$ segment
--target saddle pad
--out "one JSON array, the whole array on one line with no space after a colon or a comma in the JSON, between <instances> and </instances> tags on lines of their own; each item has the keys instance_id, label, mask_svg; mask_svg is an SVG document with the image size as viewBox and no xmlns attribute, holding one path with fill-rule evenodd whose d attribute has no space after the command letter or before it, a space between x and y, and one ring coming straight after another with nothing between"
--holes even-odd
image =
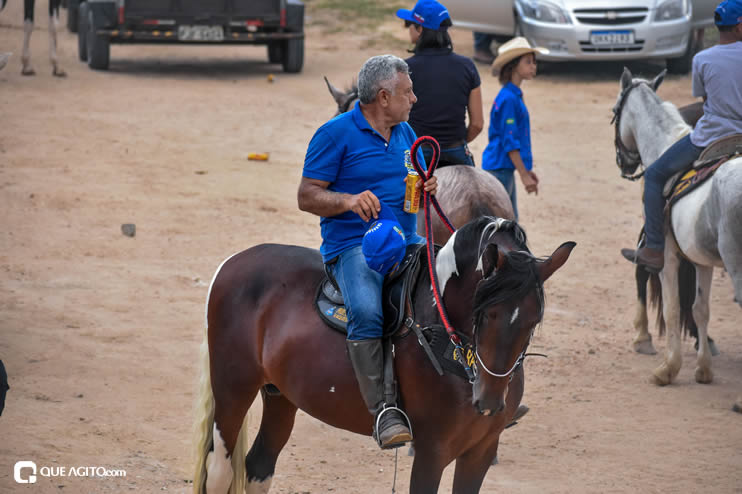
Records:
<instances>
[{"instance_id":1,"label":"saddle pad","mask_svg":"<svg viewBox=\"0 0 742 494\"><path fill-rule=\"evenodd\" d=\"M715 171L724 163L731 158L726 155L714 163L714 161L702 168L696 169L692 169L683 174L677 182L673 185L672 193L668 199L668 205L670 206L703 183L714 174Z\"/></svg>"}]
</instances>

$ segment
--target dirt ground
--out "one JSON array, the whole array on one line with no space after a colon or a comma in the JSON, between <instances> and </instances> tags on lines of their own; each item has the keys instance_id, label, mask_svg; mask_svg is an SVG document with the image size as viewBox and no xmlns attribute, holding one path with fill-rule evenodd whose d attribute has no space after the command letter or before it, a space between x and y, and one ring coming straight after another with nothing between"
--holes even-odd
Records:
<instances>
[{"instance_id":1,"label":"dirt ground","mask_svg":"<svg viewBox=\"0 0 742 494\"><path fill-rule=\"evenodd\" d=\"M333 115L334 107L321 76L346 86L367 57L387 51L405 57L404 29L391 20L372 35L343 32L308 17L306 64L300 75L285 75L267 62L264 47L113 46L110 72L93 72L76 59L76 38L65 31L60 34L61 59L69 77L52 78L43 3L31 45L37 77L20 76L22 2L15 0L0 14L0 50L16 53L0 76L0 272L0 355L9 372L11 389L0 423L0 492L189 492L191 475L190 442L191 412L208 281L222 258L263 241L319 246L318 219L297 210L295 195L307 143L316 128ZM730 279L718 271L714 276L710 330L722 353L713 359L714 383L695 384L692 340L683 342L684 365L675 385L659 388L649 384L649 375L662 358L633 353L634 269L619 256L619 247L631 245L640 226L639 186L620 179L615 165L610 110L617 95L621 64L547 65L539 78L523 86L531 115L536 168L542 181L539 196L520 196L521 218L534 252L543 256L568 239L579 244L566 266L547 283L547 312L531 348L550 357L527 360L525 398L531 413L501 437L500 464L489 470L481 492L553 493L668 492L742 493L742 417L729 409L742 387L742 334ZM331 428L300 412L292 438L279 459L272 493L391 493L395 453L378 451L371 439ZM39 467L101 466L126 470L126 477L39 477L36 485L19 485L13 481L13 465L20 460L34 460ZM680 104L692 102L690 77L668 77L659 95ZM486 115L500 85L480 66ZM412 461L400 453L396 489L405 493ZM457 52L472 55L470 32L453 31ZM633 70L652 77L662 66L633 63ZM470 146L479 161L487 140L486 131ZM271 152L268 162L247 161L248 152ZM136 237L122 236L121 224L136 223ZM445 471L440 492L450 492L452 467ZM259 415L252 410L251 433L257 429ZM666 344L655 337L660 353Z\"/></svg>"}]
</instances>

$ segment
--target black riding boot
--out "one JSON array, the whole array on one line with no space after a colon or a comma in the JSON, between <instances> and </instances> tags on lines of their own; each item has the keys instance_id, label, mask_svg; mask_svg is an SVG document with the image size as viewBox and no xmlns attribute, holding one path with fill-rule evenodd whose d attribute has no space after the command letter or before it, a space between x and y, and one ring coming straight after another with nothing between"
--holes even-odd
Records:
<instances>
[{"instance_id":1,"label":"black riding boot","mask_svg":"<svg viewBox=\"0 0 742 494\"><path fill-rule=\"evenodd\" d=\"M347 340L347 347L361 393L369 411L374 418L374 432L382 449L396 448L412 440L412 435L401 413L396 409L384 409L383 367L384 363L382 343L380 339L370 339L366 340ZM378 430L375 429L378 422Z\"/></svg>"}]
</instances>

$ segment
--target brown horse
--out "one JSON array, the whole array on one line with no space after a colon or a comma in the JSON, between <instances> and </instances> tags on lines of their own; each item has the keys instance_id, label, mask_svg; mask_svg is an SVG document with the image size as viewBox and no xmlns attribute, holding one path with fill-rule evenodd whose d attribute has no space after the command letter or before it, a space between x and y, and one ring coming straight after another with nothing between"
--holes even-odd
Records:
<instances>
[{"instance_id":1,"label":"brown horse","mask_svg":"<svg viewBox=\"0 0 742 494\"><path fill-rule=\"evenodd\" d=\"M202 347L202 375L196 427L199 434L194 489L195 493L268 493L279 453L289 439L298 407L331 426L370 436L373 422L362 400L345 347L345 335L327 328L314 307L314 296L325 272L317 250L294 246L262 244L232 256L221 264L210 286L206 311L207 329ZM566 262L575 244L567 241L545 260L534 257L527 248L525 232L513 221L482 216L459 229L441 249L434 264L450 322L468 345L477 376L472 382L451 373L439 376L414 335L405 325L393 336L395 372L401 401L411 421L417 451L411 472L410 493L437 493L443 469L455 460L453 493L476 494L497 451L499 436L520 403L524 386L522 363L534 329L541 322L545 304L543 283ZM439 325L441 320L431 296L429 270L420 268L406 315L427 329ZM245 436L247 411L260 391L264 403L260 429L247 456Z\"/></svg>"}]
</instances>

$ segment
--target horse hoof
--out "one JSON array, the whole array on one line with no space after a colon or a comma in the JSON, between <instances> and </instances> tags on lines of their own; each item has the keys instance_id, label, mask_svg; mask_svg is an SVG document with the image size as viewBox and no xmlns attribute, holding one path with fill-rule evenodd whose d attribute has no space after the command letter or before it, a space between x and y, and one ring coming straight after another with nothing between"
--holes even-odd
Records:
<instances>
[{"instance_id":1,"label":"horse hoof","mask_svg":"<svg viewBox=\"0 0 742 494\"><path fill-rule=\"evenodd\" d=\"M741 413L742 415L742 397L739 397L735 403L733 404L732 409L734 412Z\"/></svg>"},{"instance_id":2,"label":"horse hoof","mask_svg":"<svg viewBox=\"0 0 742 494\"><path fill-rule=\"evenodd\" d=\"M67 73L62 69L57 69L55 68L52 73L53 76L63 78L67 77Z\"/></svg>"},{"instance_id":3,"label":"horse hoof","mask_svg":"<svg viewBox=\"0 0 742 494\"><path fill-rule=\"evenodd\" d=\"M414 446L410 446L407 453L409 457L414 457L415 453Z\"/></svg>"},{"instance_id":4,"label":"horse hoof","mask_svg":"<svg viewBox=\"0 0 742 494\"><path fill-rule=\"evenodd\" d=\"M653 373L651 380L652 383L659 386L665 386L670 384L672 380L667 369L663 366L659 367L661 368L656 369Z\"/></svg>"},{"instance_id":5,"label":"horse hoof","mask_svg":"<svg viewBox=\"0 0 742 494\"><path fill-rule=\"evenodd\" d=\"M21 75L26 76L35 76L36 74L35 70L32 68L26 68L22 69Z\"/></svg>"},{"instance_id":6,"label":"horse hoof","mask_svg":"<svg viewBox=\"0 0 742 494\"><path fill-rule=\"evenodd\" d=\"M654 355L658 353L650 340L644 340L642 341L633 343L633 347L635 352L642 354L649 355Z\"/></svg>"},{"instance_id":7,"label":"horse hoof","mask_svg":"<svg viewBox=\"0 0 742 494\"><path fill-rule=\"evenodd\" d=\"M713 372L709 369L705 370L698 366L695 371L695 378L696 382L703 384L710 384L713 380Z\"/></svg>"}]
</instances>

